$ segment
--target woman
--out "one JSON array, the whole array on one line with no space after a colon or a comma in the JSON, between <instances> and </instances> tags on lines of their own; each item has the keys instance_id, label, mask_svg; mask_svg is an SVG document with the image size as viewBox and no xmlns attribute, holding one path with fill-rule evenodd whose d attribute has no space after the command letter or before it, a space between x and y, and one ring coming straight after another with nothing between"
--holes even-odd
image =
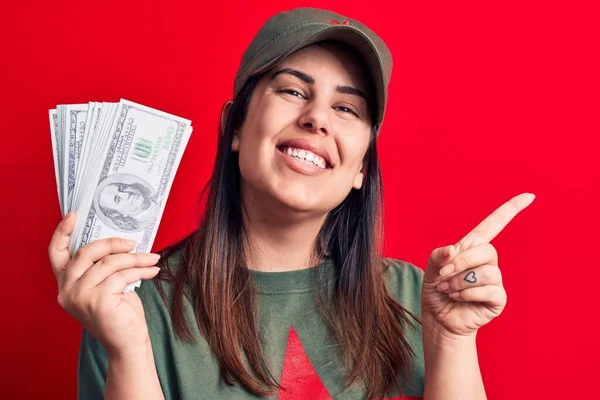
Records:
<instances>
[{"instance_id":1,"label":"woman","mask_svg":"<svg viewBox=\"0 0 600 400\"><path fill-rule=\"evenodd\" d=\"M66 246L76 218L69 214L58 226L48 249L59 287L58 302L84 326L79 369L79 396L84 399L254 398L264 396L281 399L354 399L389 398L400 395L440 399L484 399L485 395L477 359L475 339L477 330L503 311L506 300L492 240L516 214L534 200L532 194L519 195L493 213L458 243L433 250L425 273L409 263L379 257L381 184L375 143L383 117L391 66L389 49L373 32L358 22L324 10L298 9L274 16L262 27L245 53L235 81L235 98L223 108L216 162L208 189L208 203L198 229L185 239L162 252L160 275L157 254L128 254L134 244L119 239L101 240L84 246L71 258ZM121 294L128 282L145 279L138 293Z\"/></svg>"}]
</instances>

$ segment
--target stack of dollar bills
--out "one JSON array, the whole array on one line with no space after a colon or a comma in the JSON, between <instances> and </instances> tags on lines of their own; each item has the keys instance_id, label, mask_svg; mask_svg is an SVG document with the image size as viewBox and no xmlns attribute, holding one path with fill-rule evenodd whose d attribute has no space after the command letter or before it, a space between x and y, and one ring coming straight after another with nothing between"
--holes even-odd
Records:
<instances>
[{"instance_id":1,"label":"stack of dollar bills","mask_svg":"<svg viewBox=\"0 0 600 400\"><path fill-rule=\"evenodd\" d=\"M54 167L60 207L63 216L74 210L77 214L77 221L69 246L72 255L79 248L95 240L111 237L120 237L136 241L135 253L149 252L153 244L172 183L192 131L191 121L177 116L123 99L118 103L101 102L61 105L49 111ZM126 286L125 293L140 285L139 281Z\"/></svg>"}]
</instances>

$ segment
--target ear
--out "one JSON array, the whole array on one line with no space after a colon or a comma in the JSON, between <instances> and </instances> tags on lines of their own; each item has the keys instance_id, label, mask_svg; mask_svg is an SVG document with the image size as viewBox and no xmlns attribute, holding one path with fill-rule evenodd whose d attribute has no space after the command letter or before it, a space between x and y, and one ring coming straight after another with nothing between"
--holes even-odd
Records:
<instances>
[{"instance_id":1,"label":"ear","mask_svg":"<svg viewBox=\"0 0 600 400\"><path fill-rule=\"evenodd\" d=\"M367 164L362 161L361 162L360 168L355 177L353 183L353 188L357 190L360 190L362 186L364 180L364 176L366 171L366 165Z\"/></svg>"},{"instance_id":2,"label":"ear","mask_svg":"<svg viewBox=\"0 0 600 400\"><path fill-rule=\"evenodd\" d=\"M232 141L232 145L231 148L232 152L238 152L240 143L238 131L235 131L234 134Z\"/></svg>"},{"instance_id":3,"label":"ear","mask_svg":"<svg viewBox=\"0 0 600 400\"><path fill-rule=\"evenodd\" d=\"M227 122L227 118L229 115L229 110L231 110L231 106L234 102L230 100L227 100L221 109L221 132L225 132L225 125Z\"/></svg>"},{"instance_id":4,"label":"ear","mask_svg":"<svg viewBox=\"0 0 600 400\"><path fill-rule=\"evenodd\" d=\"M227 100L222 107L220 118L220 124L221 132L224 132L227 119L230 110L232 105L232 100Z\"/></svg>"},{"instance_id":5,"label":"ear","mask_svg":"<svg viewBox=\"0 0 600 400\"><path fill-rule=\"evenodd\" d=\"M221 111L220 120L220 128L222 134L225 130L227 120L233 101L229 100L224 103ZM239 134L235 130L232 145L232 151L237 152L239 149Z\"/></svg>"}]
</instances>

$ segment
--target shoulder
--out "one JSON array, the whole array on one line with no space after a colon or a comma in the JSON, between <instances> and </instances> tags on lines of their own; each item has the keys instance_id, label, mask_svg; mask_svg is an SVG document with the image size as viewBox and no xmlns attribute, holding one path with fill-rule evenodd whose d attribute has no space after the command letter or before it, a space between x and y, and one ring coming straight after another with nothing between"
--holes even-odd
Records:
<instances>
[{"instance_id":1,"label":"shoulder","mask_svg":"<svg viewBox=\"0 0 600 400\"><path fill-rule=\"evenodd\" d=\"M382 258L384 282L388 291L393 298L409 310L420 315L420 298L424 272L422 269L408 262L392 258Z\"/></svg>"},{"instance_id":2,"label":"shoulder","mask_svg":"<svg viewBox=\"0 0 600 400\"><path fill-rule=\"evenodd\" d=\"M386 257L382 258L382 262L384 270L387 274L405 279L422 281L424 271L420 268L409 262L393 258Z\"/></svg>"},{"instance_id":3,"label":"shoulder","mask_svg":"<svg viewBox=\"0 0 600 400\"><path fill-rule=\"evenodd\" d=\"M171 253L163 255L160 265L161 269L159 274L156 278L142 282L140 287L137 292L143 305L148 325L150 330L159 328L170 324L171 317L170 316L169 306L173 297L173 288L172 281L175 277L182 259L182 251L176 251Z\"/></svg>"}]
</instances>

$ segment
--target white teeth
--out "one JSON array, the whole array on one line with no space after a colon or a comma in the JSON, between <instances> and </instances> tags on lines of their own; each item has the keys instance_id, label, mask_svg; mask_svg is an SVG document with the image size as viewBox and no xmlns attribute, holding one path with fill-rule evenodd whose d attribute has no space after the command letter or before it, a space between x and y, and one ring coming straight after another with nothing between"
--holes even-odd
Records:
<instances>
[{"instance_id":1,"label":"white teeth","mask_svg":"<svg viewBox=\"0 0 600 400\"><path fill-rule=\"evenodd\" d=\"M310 151L303 149L299 149L288 147L284 149L283 148L283 152L291 156L308 165L315 165L323 169L325 169L327 165L326 161L321 157L315 154Z\"/></svg>"}]
</instances>

